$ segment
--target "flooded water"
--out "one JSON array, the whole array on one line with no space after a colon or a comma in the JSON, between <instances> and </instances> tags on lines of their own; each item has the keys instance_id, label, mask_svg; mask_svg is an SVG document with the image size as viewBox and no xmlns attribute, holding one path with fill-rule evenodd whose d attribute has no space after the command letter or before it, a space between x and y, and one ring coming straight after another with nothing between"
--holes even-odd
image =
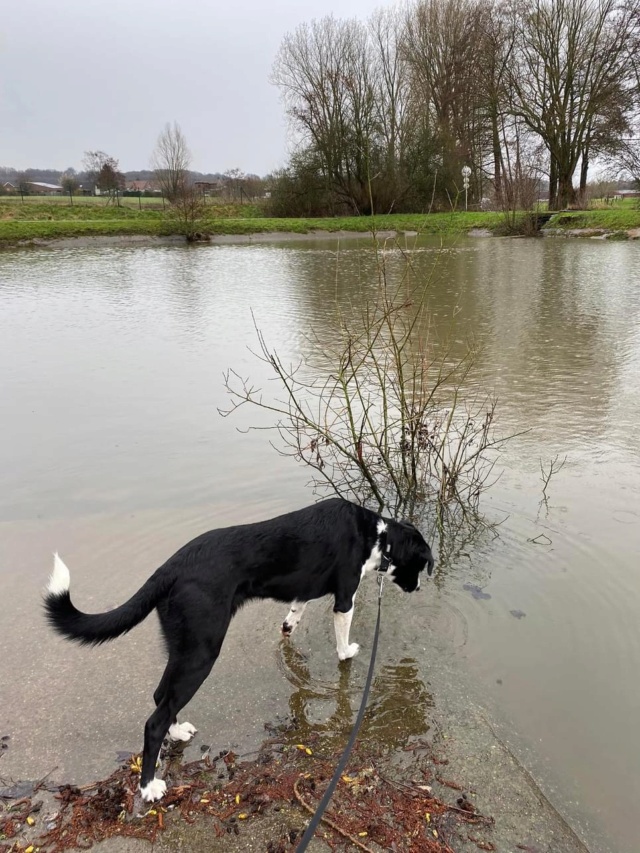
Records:
<instances>
[{"instance_id":1,"label":"flooded water","mask_svg":"<svg viewBox=\"0 0 640 853\"><path fill-rule=\"evenodd\" d=\"M94 248L0 253L0 580L1 586L0 733L13 735L0 774L34 778L54 767L79 781L110 770L116 749L136 749L160 666L156 626L146 624L115 644L91 652L52 640L39 614L39 597L55 548L70 565L78 607L97 611L118 603L187 538L211 527L263 518L312 501L308 473L270 449L266 433L241 431L268 422L253 411L222 420L217 409L228 405L222 374L228 366L266 386L269 374L248 348L256 346L252 317L285 360L297 361L312 328L330 337L335 300L346 305L374 280L373 258L365 240L307 242L196 247ZM528 431L509 443L500 460L501 479L486 496L485 511L500 535L475 537L448 557L444 542L433 543L442 552L436 581L414 598L386 598L381 654L367 727L394 749L410 736L427 736L429 709L438 700L430 673L436 659L454 662L470 676L497 731L569 820L588 820L606 841L592 850L638 851L635 805L640 795L640 453L640 245L595 241L477 239L460 241L442 251L429 242L408 248L412 265L431 279L429 301L436 332L461 354L470 336L482 348L467 390L486 389L498 395L497 423L501 433ZM210 681L191 705L210 744L237 737L238 718L259 737L264 720L291 713L304 731L343 738L359 698L368 658L364 653L349 672L335 667L328 604L312 604L291 644L277 644L282 605L251 606L238 617ZM354 636L369 650L374 590L354 616ZM567 462L551 481L544 504L539 467L555 457ZM386 256L392 276L407 260L391 250Z\"/></svg>"}]
</instances>

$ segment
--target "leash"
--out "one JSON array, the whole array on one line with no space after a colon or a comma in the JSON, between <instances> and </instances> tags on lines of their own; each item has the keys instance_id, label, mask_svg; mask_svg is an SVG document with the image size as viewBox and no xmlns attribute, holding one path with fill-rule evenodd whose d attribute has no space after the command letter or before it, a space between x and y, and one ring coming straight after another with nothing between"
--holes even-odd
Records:
<instances>
[{"instance_id":1,"label":"leash","mask_svg":"<svg viewBox=\"0 0 640 853\"><path fill-rule=\"evenodd\" d=\"M377 618L368 673L358 714L348 742L326 791L305 831L300 843L296 849L296 853L303 853L311 840L331 799L340 778L346 766L348 758L356 740L364 715L371 686L377 650L379 636L381 613L381 603L384 580L384 575L380 572L377 577L379 589Z\"/></svg>"}]
</instances>

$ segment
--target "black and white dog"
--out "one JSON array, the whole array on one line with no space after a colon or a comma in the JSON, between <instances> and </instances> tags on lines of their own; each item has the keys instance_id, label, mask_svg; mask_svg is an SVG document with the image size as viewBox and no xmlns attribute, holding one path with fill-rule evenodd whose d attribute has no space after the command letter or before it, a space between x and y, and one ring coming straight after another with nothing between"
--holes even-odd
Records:
<instances>
[{"instance_id":1,"label":"black and white dog","mask_svg":"<svg viewBox=\"0 0 640 853\"><path fill-rule=\"evenodd\" d=\"M309 507L262 522L214 530L200 536L184 546L159 568L128 601L111 611L99 614L83 614L70 602L70 572L56 553L45 599L46 618L59 634L83 644L100 644L127 632L157 609L169 659L154 698L156 709L146 723L140 787L143 799L152 803L166 793L166 782L153 776L163 738L188 741L196 730L190 723L177 723L177 716L208 676L218 656L232 617L247 600L269 598L292 603L281 630L289 636L298 624L308 601L328 595L334 595L334 622L339 660L356 656L360 646L349 642L355 595L362 578L369 570L384 571L403 591L412 592L420 588L420 574L426 566L429 576L434 564L429 545L413 525L384 518L367 509L341 499L328 499Z\"/></svg>"}]
</instances>

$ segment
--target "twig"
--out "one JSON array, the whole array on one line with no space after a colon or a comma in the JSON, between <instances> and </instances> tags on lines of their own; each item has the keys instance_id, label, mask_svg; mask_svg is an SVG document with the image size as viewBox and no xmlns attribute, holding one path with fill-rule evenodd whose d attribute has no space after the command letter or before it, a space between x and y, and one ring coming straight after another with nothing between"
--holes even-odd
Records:
<instances>
[{"instance_id":1,"label":"twig","mask_svg":"<svg viewBox=\"0 0 640 853\"><path fill-rule=\"evenodd\" d=\"M540 459L540 466L541 478L543 485L542 493L543 495L543 501L547 501L547 490L552 476L562 470L567 460L567 456L558 464L559 453L554 458L550 460L548 469L546 471L542 459Z\"/></svg>"},{"instance_id":2,"label":"twig","mask_svg":"<svg viewBox=\"0 0 640 853\"><path fill-rule=\"evenodd\" d=\"M533 538L528 538L527 541L533 544L552 544L552 539L543 533ZM546 539L548 541L544 542L538 541L542 539Z\"/></svg>"},{"instance_id":3,"label":"twig","mask_svg":"<svg viewBox=\"0 0 640 853\"><path fill-rule=\"evenodd\" d=\"M356 846L368 853L377 853L356 838L348 833L337 824L325 815L323 815L320 820L325 823ZM305 801L298 789L298 785L302 778L298 778L295 782L293 788L295 796L302 806L313 816L316 810Z\"/></svg>"},{"instance_id":4,"label":"twig","mask_svg":"<svg viewBox=\"0 0 640 853\"><path fill-rule=\"evenodd\" d=\"M54 772L59 768L55 766L44 776L38 781L34 787L34 793L39 790L47 778Z\"/></svg>"}]
</instances>

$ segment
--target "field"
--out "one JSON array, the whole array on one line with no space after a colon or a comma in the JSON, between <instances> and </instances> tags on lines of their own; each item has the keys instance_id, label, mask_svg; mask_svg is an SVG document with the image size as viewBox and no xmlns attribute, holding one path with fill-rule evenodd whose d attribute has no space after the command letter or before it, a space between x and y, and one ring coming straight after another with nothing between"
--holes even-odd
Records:
<instances>
[{"instance_id":1,"label":"field","mask_svg":"<svg viewBox=\"0 0 640 853\"><path fill-rule=\"evenodd\" d=\"M133 235L168 236L181 232L168 206L164 210L158 199L122 199L121 207L106 203L103 199L80 197L71 205L68 199L46 197L21 199L0 197L0 246L42 239L107 235ZM248 235L264 232L289 232L302 234L317 231L335 231L367 232L374 229L416 232L427 234L448 234L463 233L473 229L486 229L499 234L505 232L505 217L499 212L459 212L426 214L394 214L371 217L347 217L304 219L280 219L265 217L260 205L221 203L216 199L207 204L206 215L198 224L198 230L204 234ZM549 228L571 229L599 229L616 232L640 228L640 210L636 201L626 200L620 203L582 212L557 214L548 224Z\"/></svg>"}]
</instances>

